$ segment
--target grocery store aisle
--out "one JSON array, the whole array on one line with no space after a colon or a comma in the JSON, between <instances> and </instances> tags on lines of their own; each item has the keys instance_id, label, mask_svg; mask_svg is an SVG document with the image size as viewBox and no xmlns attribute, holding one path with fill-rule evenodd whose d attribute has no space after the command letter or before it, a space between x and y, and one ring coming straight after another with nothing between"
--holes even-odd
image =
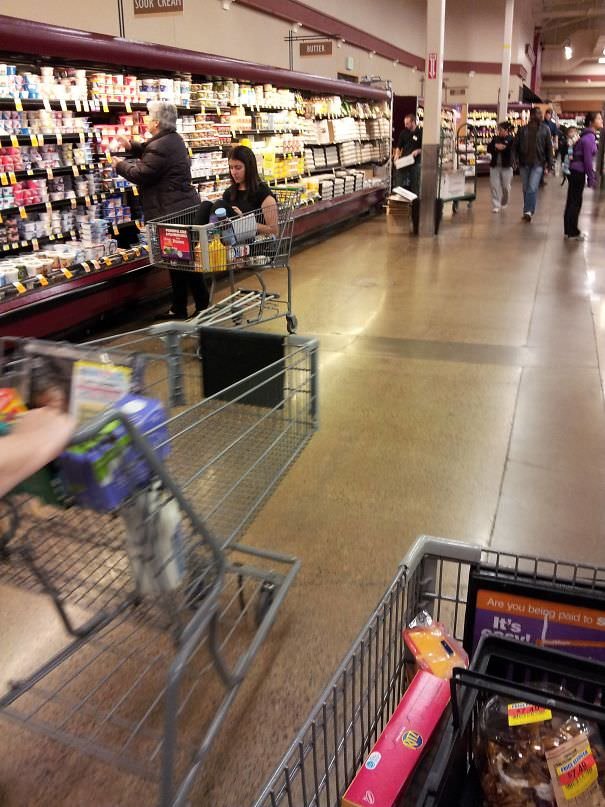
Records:
<instances>
[{"instance_id":1,"label":"grocery store aisle","mask_svg":"<svg viewBox=\"0 0 605 807\"><path fill-rule=\"evenodd\" d=\"M542 193L535 222L521 224L520 190L516 179L511 207L498 216L491 214L487 184L482 182L476 206L444 221L439 239L413 240L399 220L376 218L295 255L295 307L303 334L317 334L321 344L321 428L248 531L245 542L300 556L303 569L248 677L195 788L192 803L203 807L248 807L277 762L384 589L416 534L427 533L486 543L499 548L599 563L598 545L604 536L605 430L601 369L605 336L605 230L588 191L582 226L591 233L588 243L562 241L563 193L554 179ZM153 789L1 721L0 737L11 736L11 752L0 757L0 803L9 807L38 804L152 805ZM48 627L48 615L31 597L27 600L32 632ZM18 606L0 587L0 611L16 626Z\"/></svg>"}]
</instances>

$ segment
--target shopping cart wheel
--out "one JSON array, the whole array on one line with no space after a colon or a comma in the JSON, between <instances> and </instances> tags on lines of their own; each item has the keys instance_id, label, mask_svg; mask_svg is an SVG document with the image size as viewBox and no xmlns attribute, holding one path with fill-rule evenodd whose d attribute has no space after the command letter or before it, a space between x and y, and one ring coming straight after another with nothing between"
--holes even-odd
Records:
<instances>
[{"instance_id":1,"label":"shopping cart wheel","mask_svg":"<svg viewBox=\"0 0 605 807\"><path fill-rule=\"evenodd\" d=\"M458 202L456 201L455 200L452 204L452 212L454 215L457 214L458 210Z\"/></svg>"},{"instance_id":2,"label":"shopping cart wheel","mask_svg":"<svg viewBox=\"0 0 605 807\"><path fill-rule=\"evenodd\" d=\"M296 333L298 326L298 322L297 317L293 314L286 314L287 329L288 333L292 334Z\"/></svg>"},{"instance_id":3,"label":"shopping cart wheel","mask_svg":"<svg viewBox=\"0 0 605 807\"><path fill-rule=\"evenodd\" d=\"M258 595L256 606L256 622L257 626L261 625L265 617L273 602L275 593L275 584L269 581L265 580L262 585Z\"/></svg>"}]
</instances>

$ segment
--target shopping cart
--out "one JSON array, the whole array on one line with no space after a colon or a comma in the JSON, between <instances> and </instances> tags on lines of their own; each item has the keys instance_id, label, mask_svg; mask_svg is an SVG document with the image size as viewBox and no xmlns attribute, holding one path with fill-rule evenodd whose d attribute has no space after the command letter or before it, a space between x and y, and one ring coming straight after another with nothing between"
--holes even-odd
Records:
<instances>
[{"instance_id":1,"label":"shopping cart","mask_svg":"<svg viewBox=\"0 0 605 807\"><path fill-rule=\"evenodd\" d=\"M184 805L190 788L253 659L264 640L299 569L298 559L236 542L316 428L316 342L299 337L171 326L154 326L131 350L51 345L33 340L12 343L17 351L7 358L7 379L31 381L44 349L102 359L131 366L134 393L162 401L166 416L151 427L139 431L122 409L110 408L79 429L73 441L78 450L121 445L121 453L112 466L113 480L131 487L110 512L102 512L87 490L69 490L76 502L39 505L22 492L9 501L4 522L4 558L0 560L0 582L50 596L67 632L64 647L22 680L14 681L0 697L2 715L152 782L138 803L157 803L164 805ZM243 377L241 365L229 366L222 346L227 339L248 368L262 348L264 367ZM217 388L230 372L231 384Z\"/></svg>"},{"instance_id":2,"label":"shopping cart","mask_svg":"<svg viewBox=\"0 0 605 807\"><path fill-rule=\"evenodd\" d=\"M277 189L272 192L277 202L277 209L273 214L260 209L213 224L201 225L197 223L199 209L195 207L152 220L148 224L150 251L154 265L173 270L204 273L211 281L210 298L211 306L195 318L198 325L234 325L240 327L285 317L288 333L296 333L297 320L292 310L292 283L290 262L293 228L293 214L299 202L301 191L296 189ZM285 269L287 276L287 299L282 301L279 294L268 291L263 275L269 269ZM216 276L225 273L229 276L230 294L218 303L213 302ZM255 290L235 288L235 274L243 272L254 276L260 288ZM258 233L259 225L273 225L275 233Z\"/></svg>"},{"instance_id":3,"label":"shopping cart","mask_svg":"<svg viewBox=\"0 0 605 807\"><path fill-rule=\"evenodd\" d=\"M449 540L421 536L405 558L394 579L257 800L253 807L338 807L357 770L361 767L402 697L414 671L414 661L405 650L402 631L422 609L446 625L461 642L467 622L469 580L472 569L487 571L495 581L515 579L534 581L555 594L602 593L605 588L605 569L582 565L503 553ZM464 736L462 749L456 747L454 729L451 725L441 740L432 741L420 774L412 782L412 792L406 791L402 804L447 807L460 804L451 788L443 797L443 778L455 768L454 762L469 765L468 737ZM558 678L543 668L539 676L531 672L540 669L540 649L529 645L521 659L509 650L498 649L499 672L504 667L516 682L516 687L503 688L521 700L520 693L528 692L537 704L540 699L527 683L546 680L564 681L576 696L586 696L589 690L581 684L586 665L578 663L575 675L568 656L558 670ZM470 673L459 675L466 687L496 685L479 681ZM576 705L578 713L594 715L595 688L592 684L592 703ZM605 668L601 669L599 699L605 687ZM472 706L463 710L464 726L469 724ZM458 779L466 777L467 768L457 771ZM600 720L605 721L605 712L601 709ZM483 672L492 670L484 663ZM513 651L520 647L515 641Z\"/></svg>"}]
</instances>

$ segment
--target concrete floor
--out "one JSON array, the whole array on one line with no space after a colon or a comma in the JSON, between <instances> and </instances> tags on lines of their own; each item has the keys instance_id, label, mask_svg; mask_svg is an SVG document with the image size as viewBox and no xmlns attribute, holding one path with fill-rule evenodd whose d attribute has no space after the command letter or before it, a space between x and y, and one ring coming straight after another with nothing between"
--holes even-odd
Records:
<instances>
[{"instance_id":1,"label":"concrete floor","mask_svg":"<svg viewBox=\"0 0 605 807\"><path fill-rule=\"evenodd\" d=\"M491 214L487 182L481 182L477 204L444 221L438 239L414 240L399 220L376 218L300 253L294 258L295 302L301 333L318 335L321 345L321 428L252 525L245 542L299 556L304 566L230 713L193 792L192 804L207 807L249 807L341 658L370 613L416 535L425 533L475 541L501 549L602 564L601 542L605 536L605 425L601 368L605 338L605 228L589 190L581 223L591 238L584 243L562 241L563 192L554 178L540 194L538 212L532 225L521 223L520 183L516 180L510 208L498 215ZM3 720L0 727L0 806L154 805L154 789ZM0 586L2 680L15 676L62 639L57 620L39 597Z\"/></svg>"}]
</instances>

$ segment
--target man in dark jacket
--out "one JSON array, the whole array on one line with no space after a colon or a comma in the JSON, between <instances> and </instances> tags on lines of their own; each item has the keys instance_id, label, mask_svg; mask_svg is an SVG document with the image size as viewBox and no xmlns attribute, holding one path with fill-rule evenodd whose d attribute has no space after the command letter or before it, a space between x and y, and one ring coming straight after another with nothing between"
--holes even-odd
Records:
<instances>
[{"instance_id":1,"label":"man in dark jacket","mask_svg":"<svg viewBox=\"0 0 605 807\"><path fill-rule=\"evenodd\" d=\"M513 159L513 138L510 132L510 125L506 120L498 124L498 132L491 140L487 147L487 151L491 155L490 172L490 184L492 195L492 209L495 214L507 207L513 175L512 163Z\"/></svg>"},{"instance_id":2,"label":"man in dark jacket","mask_svg":"<svg viewBox=\"0 0 605 807\"><path fill-rule=\"evenodd\" d=\"M176 131L177 110L173 105L162 101L153 101L148 104L149 114L146 119L151 138L145 142L122 142L128 153L127 159L113 158L112 163L116 172L138 187L146 222L155 218L193 207L201 208L196 221L201 221L204 214L208 215L209 211L202 211L199 194L192 184L189 156L184 141ZM194 298L196 314L208 307L209 297L203 275L186 269L178 270L170 269L170 273L173 292L173 302L168 314L168 318L187 319L188 288ZM205 206L211 207L210 203L206 201Z\"/></svg>"},{"instance_id":3,"label":"man in dark jacket","mask_svg":"<svg viewBox=\"0 0 605 807\"><path fill-rule=\"evenodd\" d=\"M543 123L541 110L536 107L531 110L529 123L518 131L515 143L515 150L519 164L523 187L524 198L523 219L530 223L536 210L537 195L541 178L552 162L552 140L550 129Z\"/></svg>"}]
</instances>

